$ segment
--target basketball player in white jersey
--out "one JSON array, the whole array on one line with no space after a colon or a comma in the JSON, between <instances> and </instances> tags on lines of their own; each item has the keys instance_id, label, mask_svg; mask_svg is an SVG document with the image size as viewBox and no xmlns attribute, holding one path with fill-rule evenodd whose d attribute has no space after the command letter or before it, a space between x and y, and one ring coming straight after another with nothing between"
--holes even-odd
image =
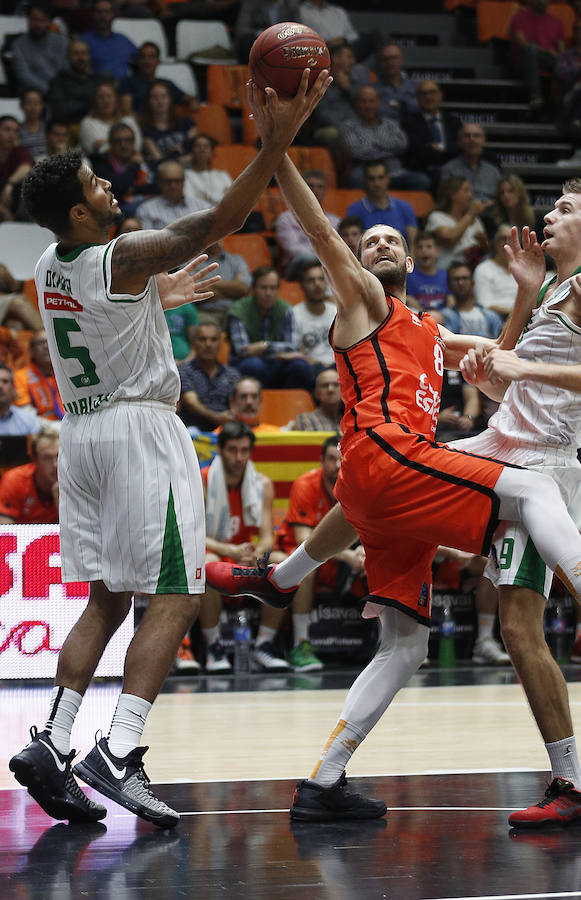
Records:
<instances>
[{"instance_id":1,"label":"basketball player in white jersey","mask_svg":"<svg viewBox=\"0 0 581 900\"><path fill-rule=\"evenodd\" d=\"M50 816L77 821L96 821L106 816L105 808L90 801L77 785L71 771L70 732L79 706L107 643L127 615L134 591L152 595L147 611L128 649L122 690L109 732L75 769L75 774L110 798L160 827L174 827L180 816L152 794L143 766L144 747L139 746L146 717L169 671L183 636L196 618L204 586L205 526L200 472L190 437L175 412L180 389L156 276L184 264L202 250L242 226L303 122L308 118L331 80L325 70L309 90L307 69L295 98L280 103L273 91L266 97L250 83L247 97L263 143L257 157L236 180L216 207L189 215L160 230L129 233L109 241L110 229L120 213L109 182L96 177L77 153L61 154L39 163L27 178L23 195L32 219L55 232L59 241L44 251L35 274L39 303L59 390L67 412L62 426L59 469L62 572L64 581L90 581L90 601L62 647L45 730L31 729L32 742L10 761L10 769ZM192 301L191 291L180 297L171 296L166 306Z\"/></svg>"},{"instance_id":2,"label":"basketball player in white jersey","mask_svg":"<svg viewBox=\"0 0 581 900\"><path fill-rule=\"evenodd\" d=\"M531 317L514 351L469 352L461 367L466 378L502 404L480 436L454 442L453 446L545 472L553 476L566 503L570 506L581 484L581 469L576 453L581 444L581 225L581 177L566 182L553 210L546 214L543 245L555 262L558 274L543 285L546 261L536 241L524 256L524 267L510 266L520 288L528 292ZM526 828L568 824L581 817L581 769L577 752L565 679L547 644L543 629L544 606L551 587L553 572L543 562L527 532L520 523L503 523L495 535L492 554L484 573L488 589L498 588L500 621L503 638L546 746L553 778L541 803L511 814L508 821L513 827Z\"/></svg>"},{"instance_id":3,"label":"basketball player in white jersey","mask_svg":"<svg viewBox=\"0 0 581 900\"><path fill-rule=\"evenodd\" d=\"M364 612L379 615L382 623L381 642L377 654L349 691L342 713L319 762L310 778L298 784L290 816L305 821L323 821L346 818L367 818L378 814L378 803L345 791L345 766L356 748L375 725L397 692L414 672L428 643L422 644L421 628L406 627L406 617L398 612L398 593L379 598L373 595ZM273 603L290 597L295 586L324 560L348 546L356 534L337 505L313 531L309 539L281 564L250 569L227 567L217 562L207 569L208 582L223 591L248 593ZM572 548L579 548L579 536L553 481L543 472L544 494L536 494L538 473L520 470L508 465L494 486L501 498L505 490L513 499L506 506L502 498L499 518L511 521L524 519L539 548L544 548L545 558L558 565L557 556L563 549L562 539ZM277 174L285 199L307 232L340 293L339 264L332 256L333 247L316 208L310 209L308 192L286 159ZM523 246L519 246L515 229L511 237L512 264L519 286L516 315L511 319L510 330L518 336L530 317L543 276L539 270L543 257L535 236L523 231ZM548 217L547 249L552 254L563 221L563 235L573 240L567 222L573 208L581 210L580 194L574 201L556 208ZM581 796L568 785L555 802L559 812L554 818L565 823L581 810ZM391 234L381 232L381 225L363 235L363 248L366 239L375 240L377 258L382 265L394 264L395 251L390 248ZM576 550L561 568L565 580L578 602L581 597L581 569ZM556 302L557 316L574 316L565 300L566 309ZM349 309L356 308L356 288L351 293ZM488 447L479 449L478 456L491 456ZM555 542L555 528L562 529L563 538ZM373 318L368 325L373 337L377 323ZM525 508L532 500L534 509L525 513ZM418 506L418 526L421 522L422 508ZM569 251L579 247L578 236ZM444 333L445 344L451 343L449 335ZM329 239L329 248L320 245ZM484 342L490 351L493 342ZM574 752L572 738L568 750ZM545 696L545 704L554 700ZM358 332L351 339L361 338ZM360 330L364 335L365 321Z\"/></svg>"}]
</instances>

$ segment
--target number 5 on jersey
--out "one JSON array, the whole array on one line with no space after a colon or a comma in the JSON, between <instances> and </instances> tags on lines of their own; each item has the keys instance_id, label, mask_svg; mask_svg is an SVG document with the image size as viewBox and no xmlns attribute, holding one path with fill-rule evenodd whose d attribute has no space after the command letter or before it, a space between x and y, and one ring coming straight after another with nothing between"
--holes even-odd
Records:
<instances>
[{"instance_id":1,"label":"number 5 on jersey","mask_svg":"<svg viewBox=\"0 0 581 900\"><path fill-rule=\"evenodd\" d=\"M82 373L70 377L70 380L75 387L80 388L98 384L100 380L96 372L96 367L86 346L73 346L68 335L72 332L81 332L81 327L73 317L55 317L53 320L55 337L60 356L64 359L77 359L82 368Z\"/></svg>"}]
</instances>

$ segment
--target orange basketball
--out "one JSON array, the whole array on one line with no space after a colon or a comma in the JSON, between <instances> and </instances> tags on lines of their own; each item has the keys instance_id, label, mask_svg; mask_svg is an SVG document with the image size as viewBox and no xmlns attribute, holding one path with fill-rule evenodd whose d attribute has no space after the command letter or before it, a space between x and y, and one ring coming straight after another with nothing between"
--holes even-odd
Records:
<instances>
[{"instance_id":1,"label":"orange basketball","mask_svg":"<svg viewBox=\"0 0 581 900\"><path fill-rule=\"evenodd\" d=\"M330 58L328 48L324 41L313 29L299 23L288 22L272 25L260 34L252 46L249 57L250 76L259 88L272 87L282 96L294 96L300 83L302 72L307 67L311 69L309 85L313 83L320 71L330 67Z\"/></svg>"}]
</instances>

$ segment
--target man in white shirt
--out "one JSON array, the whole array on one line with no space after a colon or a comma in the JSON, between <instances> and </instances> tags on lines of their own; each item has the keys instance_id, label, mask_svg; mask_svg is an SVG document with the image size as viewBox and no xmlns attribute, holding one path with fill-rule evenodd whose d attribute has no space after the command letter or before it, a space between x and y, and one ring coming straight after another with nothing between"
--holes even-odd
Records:
<instances>
[{"instance_id":1,"label":"man in white shirt","mask_svg":"<svg viewBox=\"0 0 581 900\"><path fill-rule=\"evenodd\" d=\"M204 202L207 206L217 204L232 182L230 174L226 171L212 168L212 159L216 142L210 135L199 133L192 139L190 156L191 162L191 167L186 167L185 174L185 196L189 199L193 199Z\"/></svg>"},{"instance_id":2,"label":"man in white shirt","mask_svg":"<svg viewBox=\"0 0 581 900\"><path fill-rule=\"evenodd\" d=\"M200 210L208 208L211 204L202 201L191 197L187 198L184 193L184 169L178 161L167 161L160 164L157 174L157 181L160 191L160 195L144 202L139 208L139 216L144 230L151 229L161 229L173 223L176 219Z\"/></svg>"},{"instance_id":3,"label":"man in white shirt","mask_svg":"<svg viewBox=\"0 0 581 900\"><path fill-rule=\"evenodd\" d=\"M318 262L305 265L301 273L300 281L305 297L305 301L294 306L293 310L298 333L300 350L317 372L324 368L334 365L334 355L328 339L329 331L336 314L336 305L328 300L328 286L321 266Z\"/></svg>"}]
</instances>

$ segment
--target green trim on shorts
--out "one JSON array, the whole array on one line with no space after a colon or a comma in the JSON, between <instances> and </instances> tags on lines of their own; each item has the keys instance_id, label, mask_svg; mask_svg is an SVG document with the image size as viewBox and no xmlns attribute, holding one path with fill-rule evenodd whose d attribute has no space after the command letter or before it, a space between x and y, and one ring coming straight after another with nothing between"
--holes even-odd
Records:
<instances>
[{"instance_id":1,"label":"green trim on shorts","mask_svg":"<svg viewBox=\"0 0 581 900\"><path fill-rule=\"evenodd\" d=\"M159 579L156 588L155 594L164 594L173 593L188 594L189 590L182 543L176 516L172 489L170 485L167 510Z\"/></svg>"},{"instance_id":2,"label":"green trim on shorts","mask_svg":"<svg viewBox=\"0 0 581 900\"><path fill-rule=\"evenodd\" d=\"M545 591L546 565L536 548L530 537L529 537L517 572L512 583L515 586L524 587L533 590L544 597Z\"/></svg>"}]
</instances>

